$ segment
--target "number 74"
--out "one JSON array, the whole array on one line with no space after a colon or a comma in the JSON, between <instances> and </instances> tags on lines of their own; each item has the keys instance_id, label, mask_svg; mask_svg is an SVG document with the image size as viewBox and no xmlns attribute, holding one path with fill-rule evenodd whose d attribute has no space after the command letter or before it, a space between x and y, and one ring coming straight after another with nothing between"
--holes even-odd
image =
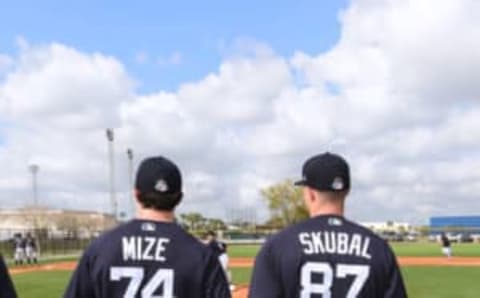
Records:
<instances>
[{"instance_id":1,"label":"number 74","mask_svg":"<svg viewBox=\"0 0 480 298\"><path fill-rule=\"evenodd\" d=\"M174 276L174 271L171 269L159 269L146 284L141 291L141 298L154 298L158 297L167 298L173 298ZM123 278L127 278L131 279L123 296L123 298L134 298L137 294L144 277L144 269L139 267L110 267L110 281L118 281ZM163 284L163 295L159 296L153 296L161 284Z\"/></svg>"}]
</instances>

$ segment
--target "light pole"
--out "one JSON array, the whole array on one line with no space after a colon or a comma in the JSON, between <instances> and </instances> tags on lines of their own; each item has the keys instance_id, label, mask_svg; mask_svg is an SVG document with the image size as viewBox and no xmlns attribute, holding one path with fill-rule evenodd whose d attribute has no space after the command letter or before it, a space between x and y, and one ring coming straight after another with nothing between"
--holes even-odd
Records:
<instances>
[{"instance_id":1,"label":"light pole","mask_svg":"<svg viewBox=\"0 0 480 298\"><path fill-rule=\"evenodd\" d=\"M128 167L129 187L129 193L130 205L132 214L132 218L135 211L133 201L134 203L133 192L133 150L130 148L127 149Z\"/></svg>"},{"instance_id":2,"label":"light pole","mask_svg":"<svg viewBox=\"0 0 480 298\"><path fill-rule=\"evenodd\" d=\"M33 164L29 166L29 169L32 175L32 181L33 199L33 205L34 207L38 207L38 192L37 179L37 175L39 170L39 166L35 164Z\"/></svg>"},{"instance_id":3,"label":"light pole","mask_svg":"<svg viewBox=\"0 0 480 298\"><path fill-rule=\"evenodd\" d=\"M108 144L109 169L110 194L110 198L112 207L112 213L114 218L116 219L118 214L117 215L117 210L118 206L115 193L115 177L114 170L115 172L114 157L114 133L113 129L108 128L106 131L107 140Z\"/></svg>"}]
</instances>

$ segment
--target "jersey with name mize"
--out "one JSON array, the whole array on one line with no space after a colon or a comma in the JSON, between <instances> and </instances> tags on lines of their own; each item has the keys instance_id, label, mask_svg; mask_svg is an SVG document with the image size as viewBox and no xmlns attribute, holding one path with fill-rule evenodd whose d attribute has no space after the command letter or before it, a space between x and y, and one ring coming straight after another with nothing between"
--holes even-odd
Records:
<instances>
[{"instance_id":1,"label":"jersey with name mize","mask_svg":"<svg viewBox=\"0 0 480 298\"><path fill-rule=\"evenodd\" d=\"M362 227L339 216L328 215L315 217L286 229L268 240L257 256L251 283L250 298L287 298L348 297L383 298L389 297L402 298L406 297L405 287L395 257L387 243L368 229Z\"/></svg>"},{"instance_id":2,"label":"jersey with name mize","mask_svg":"<svg viewBox=\"0 0 480 298\"><path fill-rule=\"evenodd\" d=\"M190 298L230 298L231 296L226 278L217 258L211 251L195 238L187 233L177 224L138 220L133 220L103 235L91 244L81 259L66 291L64 297L79 298L135 297Z\"/></svg>"},{"instance_id":3,"label":"jersey with name mize","mask_svg":"<svg viewBox=\"0 0 480 298\"><path fill-rule=\"evenodd\" d=\"M12 282L2 256L0 254L0 298L16 298L17 296L14 289Z\"/></svg>"}]
</instances>

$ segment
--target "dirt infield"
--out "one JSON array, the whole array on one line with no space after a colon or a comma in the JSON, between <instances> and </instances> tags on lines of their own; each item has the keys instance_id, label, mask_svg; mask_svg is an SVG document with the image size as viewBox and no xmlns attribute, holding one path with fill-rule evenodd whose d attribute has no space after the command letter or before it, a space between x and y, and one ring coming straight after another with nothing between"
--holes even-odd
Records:
<instances>
[{"instance_id":1,"label":"dirt infield","mask_svg":"<svg viewBox=\"0 0 480 298\"><path fill-rule=\"evenodd\" d=\"M229 261L229 267L236 268L248 268L253 267L254 262L254 258L248 258L246 257L242 258L238 257L240 258L231 258Z\"/></svg>"},{"instance_id":2,"label":"dirt infield","mask_svg":"<svg viewBox=\"0 0 480 298\"><path fill-rule=\"evenodd\" d=\"M36 265L17 266L9 269L10 274L14 275L15 274L32 272L45 271L71 271L76 268L75 267L77 263L72 261L68 261L70 262L58 262L46 264Z\"/></svg>"},{"instance_id":3,"label":"dirt infield","mask_svg":"<svg viewBox=\"0 0 480 298\"><path fill-rule=\"evenodd\" d=\"M474 266L480 266L480 257L453 257L449 258L443 257L399 257L398 261L401 266ZM246 268L253 267L254 259L252 258L234 258L230 260L230 267L237 268Z\"/></svg>"},{"instance_id":4,"label":"dirt infield","mask_svg":"<svg viewBox=\"0 0 480 298\"><path fill-rule=\"evenodd\" d=\"M476 266L480 266L480 257L454 257L450 258L442 257L399 257L398 261L401 266ZM74 269L77 262L73 262L61 262L38 265L32 265L21 267L14 267L9 270L11 274L17 274L30 272L47 271L70 271ZM229 265L233 268L248 268L253 267L254 262L254 258L231 258ZM233 298L246 298L248 293L248 285L237 285L236 289L233 293Z\"/></svg>"},{"instance_id":5,"label":"dirt infield","mask_svg":"<svg viewBox=\"0 0 480 298\"><path fill-rule=\"evenodd\" d=\"M239 285L241 286L237 286L235 290L233 292L232 298L247 298L248 294L248 285Z\"/></svg>"},{"instance_id":6,"label":"dirt infield","mask_svg":"<svg viewBox=\"0 0 480 298\"><path fill-rule=\"evenodd\" d=\"M400 266L474 266L472 267L480 266L480 257L453 257L449 258L443 257L400 257L398 259Z\"/></svg>"}]
</instances>

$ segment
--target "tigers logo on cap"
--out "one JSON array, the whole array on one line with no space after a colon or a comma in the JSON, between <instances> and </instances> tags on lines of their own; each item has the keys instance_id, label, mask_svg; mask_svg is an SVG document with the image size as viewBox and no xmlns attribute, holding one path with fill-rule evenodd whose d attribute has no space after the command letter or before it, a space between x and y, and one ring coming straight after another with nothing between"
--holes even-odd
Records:
<instances>
[{"instance_id":1,"label":"tigers logo on cap","mask_svg":"<svg viewBox=\"0 0 480 298\"><path fill-rule=\"evenodd\" d=\"M334 190L342 190L344 187L344 183L342 178L340 177L335 177L333 181L331 186L332 186L333 191Z\"/></svg>"},{"instance_id":2,"label":"tigers logo on cap","mask_svg":"<svg viewBox=\"0 0 480 298\"><path fill-rule=\"evenodd\" d=\"M161 179L157 181L154 188L158 191L160 192L164 192L168 191L169 188L167 182L163 179Z\"/></svg>"}]
</instances>

